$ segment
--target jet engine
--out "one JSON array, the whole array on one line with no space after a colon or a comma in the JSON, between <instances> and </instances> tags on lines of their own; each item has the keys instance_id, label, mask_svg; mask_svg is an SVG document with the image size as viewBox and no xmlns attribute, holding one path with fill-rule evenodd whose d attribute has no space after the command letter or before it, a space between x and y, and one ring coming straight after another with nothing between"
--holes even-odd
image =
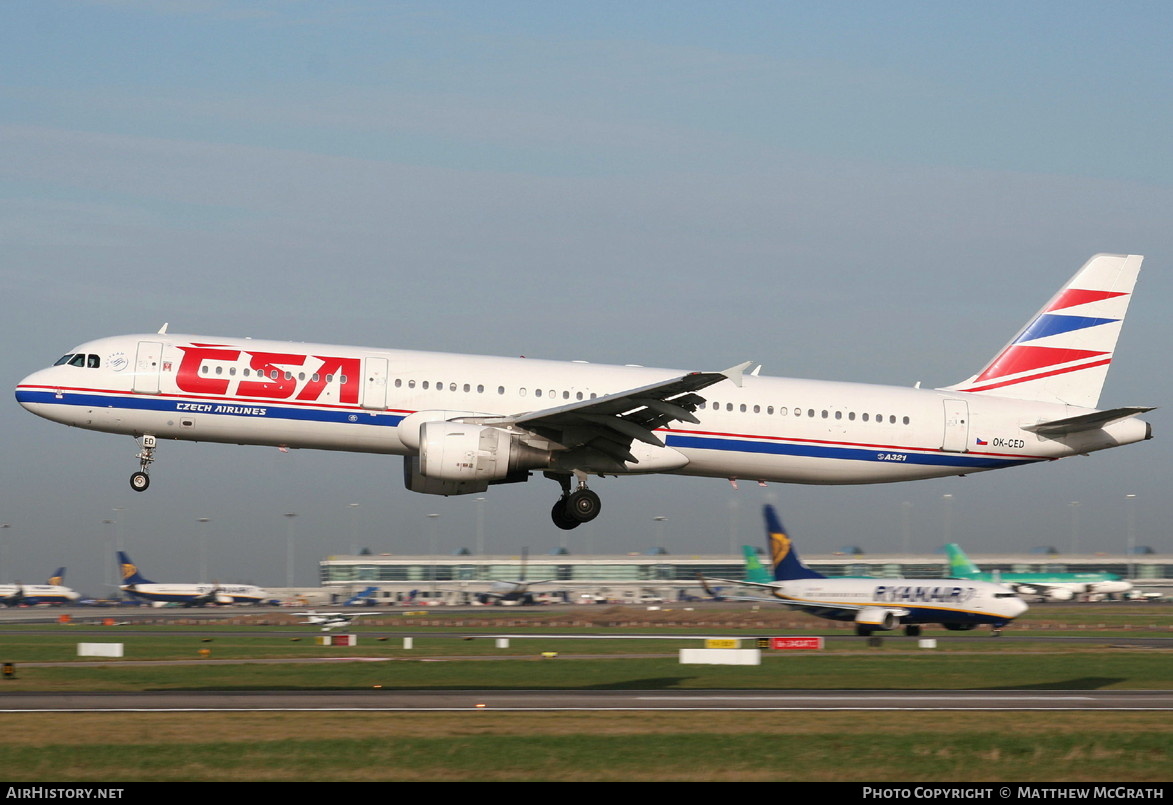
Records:
<instances>
[{"instance_id":1,"label":"jet engine","mask_svg":"<svg viewBox=\"0 0 1173 805\"><path fill-rule=\"evenodd\" d=\"M1061 601L1070 601L1075 597L1075 593L1072 590L1064 588L1053 588L1046 591L1044 595L1048 600Z\"/></svg>"},{"instance_id":2,"label":"jet engine","mask_svg":"<svg viewBox=\"0 0 1173 805\"><path fill-rule=\"evenodd\" d=\"M877 629L889 630L897 628L900 622L898 613L892 610L879 607L864 607L857 612L855 619L857 624Z\"/></svg>"},{"instance_id":3,"label":"jet engine","mask_svg":"<svg viewBox=\"0 0 1173 805\"><path fill-rule=\"evenodd\" d=\"M523 441L520 434L496 427L447 421L430 421L422 424L419 430L419 455L405 458L405 484L411 491L446 495L482 492L491 484L525 481L529 470L548 467L551 461L550 451Z\"/></svg>"}]
</instances>

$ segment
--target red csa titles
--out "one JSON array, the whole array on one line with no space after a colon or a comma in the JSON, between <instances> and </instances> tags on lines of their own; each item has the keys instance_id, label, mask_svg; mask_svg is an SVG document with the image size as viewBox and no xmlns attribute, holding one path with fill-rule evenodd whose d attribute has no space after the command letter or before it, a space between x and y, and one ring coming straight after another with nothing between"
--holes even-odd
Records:
<instances>
[{"instance_id":1,"label":"red csa titles","mask_svg":"<svg viewBox=\"0 0 1173 805\"><path fill-rule=\"evenodd\" d=\"M339 403L358 405L360 359L270 352L249 352L229 347L199 344L178 347L184 353L175 377L179 390L194 394L315 402L332 382L338 381ZM258 380L250 380L207 375L201 371L205 362L238 363L242 354L248 358L248 368ZM298 393L299 379L294 367L304 368L317 364ZM230 395L229 388L235 382L236 392Z\"/></svg>"}]
</instances>

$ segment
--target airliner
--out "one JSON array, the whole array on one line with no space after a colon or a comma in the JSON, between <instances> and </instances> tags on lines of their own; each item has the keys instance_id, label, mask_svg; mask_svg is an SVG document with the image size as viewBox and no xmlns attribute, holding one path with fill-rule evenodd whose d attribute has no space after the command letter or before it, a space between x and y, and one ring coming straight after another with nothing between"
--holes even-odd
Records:
<instances>
[{"instance_id":1,"label":"airliner","mask_svg":"<svg viewBox=\"0 0 1173 805\"><path fill-rule=\"evenodd\" d=\"M825 619L854 622L856 635L869 636L878 630L893 630L902 626L907 636L920 636L922 625L937 623L952 631L971 630L982 624L990 624L995 634L1028 609L1027 604L1008 587L988 582L950 579L868 578L828 578L804 565L785 531L773 506L766 505L764 509L773 580L767 583L702 577L702 583L710 593L709 581L746 588L759 594L742 600L772 601Z\"/></svg>"},{"instance_id":2,"label":"airliner","mask_svg":"<svg viewBox=\"0 0 1173 805\"><path fill-rule=\"evenodd\" d=\"M206 605L261 604L276 601L268 592L256 586L235 584L164 584L151 581L143 576L125 551L119 551L118 555L123 583L119 588L133 597L161 606L174 602L185 607L201 607Z\"/></svg>"},{"instance_id":3,"label":"airliner","mask_svg":"<svg viewBox=\"0 0 1173 805\"><path fill-rule=\"evenodd\" d=\"M870 484L960 475L1043 462L1151 439L1150 425L1136 417L1149 407L1096 408L1143 257L1102 254L1092 257L986 366L960 383L934 390L766 377L749 361L722 371L685 372L666 369L170 334L166 324L156 333L102 338L76 346L53 365L25 377L15 389L19 404L41 417L76 427L131 436L140 441L132 489L146 491L160 440L184 440L402 455L404 485L411 491L445 496L480 493L492 485L525 481L538 471L562 488L550 514L556 526L569 530L598 516L602 503L587 478L658 473L802 484Z\"/></svg>"},{"instance_id":4,"label":"airliner","mask_svg":"<svg viewBox=\"0 0 1173 805\"><path fill-rule=\"evenodd\" d=\"M1090 572L1040 573L1024 572L981 571L955 542L945 546L952 578L991 581L1008 586L1020 594L1038 596L1045 599L1063 601L1072 600L1077 594L1097 595L1129 592L1134 585L1115 574Z\"/></svg>"},{"instance_id":5,"label":"airliner","mask_svg":"<svg viewBox=\"0 0 1173 805\"><path fill-rule=\"evenodd\" d=\"M0 585L0 605L10 607L14 606L46 604L55 605L75 604L80 598L80 594L64 585L65 568L61 567L42 585L10 584Z\"/></svg>"}]
</instances>

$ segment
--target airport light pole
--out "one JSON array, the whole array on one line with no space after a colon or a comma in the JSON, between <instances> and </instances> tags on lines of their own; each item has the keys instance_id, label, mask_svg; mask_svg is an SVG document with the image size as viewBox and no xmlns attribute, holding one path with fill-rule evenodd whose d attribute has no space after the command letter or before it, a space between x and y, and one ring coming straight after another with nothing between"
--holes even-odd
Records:
<instances>
[{"instance_id":1,"label":"airport light pole","mask_svg":"<svg viewBox=\"0 0 1173 805\"><path fill-rule=\"evenodd\" d=\"M1126 549L1127 559L1127 578L1131 581L1134 577L1134 566L1133 568L1135 545L1135 508L1136 494L1129 493L1125 495L1126 503L1127 543Z\"/></svg>"},{"instance_id":2,"label":"airport light pole","mask_svg":"<svg viewBox=\"0 0 1173 805\"><path fill-rule=\"evenodd\" d=\"M662 548L664 540L664 523L668 520L668 516L655 516L651 519L657 524L657 545L654 547Z\"/></svg>"},{"instance_id":3,"label":"airport light pole","mask_svg":"<svg viewBox=\"0 0 1173 805\"><path fill-rule=\"evenodd\" d=\"M200 536L200 583L207 583L208 567L207 530L203 525L210 522L209 518L205 518L201 517L196 520L199 525L198 532Z\"/></svg>"},{"instance_id":4,"label":"airport light pole","mask_svg":"<svg viewBox=\"0 0 1173 805\"><path fill-rule=\"evenodd\" d=\"M115 555L115 544L113 531L114 521L110 519L103 519L102 524L108 526L108 548L105 552L103 564L105 571L106 593L110 595L110 591L117 588L117 559ZM113 595L116 599L119 596Z\"/></svg>"},{"instance_id":5,"label":"airport light pole","mask_svg":"<svg viewBox=\"0 0 1173 805\"><path fill-rule=\"evenodd\" d=\"M293 588L294 572L293 543L293 530L294 520L298 515L295 513L285 513L283 516L287 519L286 542L286 587L291 590Z\"/></svg>"},{"instance_id":6,"label":"airport light pole","mask_svg":"<svg viewBox=\"0 0 1173 805\"><path fill-rule=\"evenodd\" d=\"M438 523L439 513L430 513L425 516L431 520L431 539L430 552L431 556L430 569L431 582L434 584L436 580L436 556L438 548Z\"/></svg>"},{"instance_id":7,"label":"airport light pole","mask_svg":"<svg viewBox=\"0 0 1173 805\"><path fill-rule=\"evenodd\" d=\"M350 511L350 555L354 556L358 554L356 539L356 521L357 509L360 503L349 503L348 507Z\"/></svg>"},{"instance_id":8,"label":"airport light pole","mask_svg":"<svg viewBox=\"0 0 1173 805\"><path fill-rule=\"evenodd\" d=\"M952 510L953 494L947 493L942 496L944 507L944 543L948 544L953 542L952 535Z\"/></svg>"},{"instance_id":9,"label":"airport light pole","mask_svg":"<svg viewBox=\"0 0 1173 805\"><path fill-rule=\"evenodd\" d=\"M6 577L4 575L7 571L7 563L6 559L7 547L7 530L11 528L11 524L4 523L0 525L0 531L4 532L2 537L0 537L0 581Z\"/></svg>"},{"instance_id":10,"label":"airport light pole","mask_svg":"<svg viewBox=\"0 0 1173 805\"><path fill-rule=\"evenodd\" d=\"M482 558L484 554L484 505L486 498L482 497L478 497L473 500L477 504L476 511L476 554Z\"/></svg>"}]
</instances>

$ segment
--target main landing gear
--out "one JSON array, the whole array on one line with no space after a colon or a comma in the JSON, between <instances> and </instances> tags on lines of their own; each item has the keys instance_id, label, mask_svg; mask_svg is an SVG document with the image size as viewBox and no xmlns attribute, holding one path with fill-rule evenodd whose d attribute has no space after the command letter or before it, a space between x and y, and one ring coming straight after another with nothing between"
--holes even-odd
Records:
<instances>
[{"instance_id":1,"label":"main landing gear","mask_svg":"<svg viewBox=\"0 0 1173 805\"><path fill-rule=\"evenodd\" d=\"M156 447L156 437L145 434L142 438L142 449L136 457L140 462L140 470L132 474L130 478L130 486L136 491L144 491L149 487L150 481L148 473L149 466L154 460L154 454Z\"/></svg>"},{"instance_id":2,"label":"main landing gear","mask_svg":"<svg viewBox=\"0 0 1173 805\"><path fill-rule=\"evenodd\" d=\"M589 522L597 517L601 510L601 501L598 495L587 487L585 481L585 473L574 472L575 476L578 480L578 488L571 493L571 479L569 475L558 473L545 473L546 477L556 480L562 487L563 493L551 510L551 518L557 527L564 530L571 530L583 523Z\"/></svg>"}]
</instances>

